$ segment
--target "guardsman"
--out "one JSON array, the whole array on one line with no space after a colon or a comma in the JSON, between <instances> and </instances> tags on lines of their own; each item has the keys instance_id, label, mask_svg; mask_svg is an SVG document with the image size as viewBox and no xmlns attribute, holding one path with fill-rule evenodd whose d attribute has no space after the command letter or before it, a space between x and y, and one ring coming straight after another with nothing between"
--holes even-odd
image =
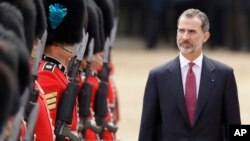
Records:
<instances>
[{"instance_id":1,"label":"guardsman","mask_svg":"<svg viewBox=\"0 0 250 141\"><path fill-rule=\"evenodd\" d=\"M19 46L14 52L16 53L18 57L17 61L18 63L17 74L19 89L19 95L18 100L20 104L20 106L18 107L23 107L25 104L27 100L22 100L23 96L25 98L24 91L29 85L30 81L30 75L28 58L29 54L27 49L26 36L31 32L27 32L27 34L25 34L24 23L28 22L26 18L26 22L23 18L29 16L24 14L25 8L23 8L24 4L27 6L31 5L32 8L32 3L25 4L26 0L23 1L18 3L15 3L15 1L1 2L1 6L0 11L1 15L1 23L5 29L10 31L15 35L8 35L6 32L5 37L6 35L6 40L8 40L18 45ZM15 122L13 123L19 123L21 122L20 128L18 124L15 124L14 130L14 135L12 135L11 139L16 139L19 133L21 140L23 139L27 129L26 128L26 124L24 120L23 121L23 116L24 112L22 112L20 108L15 108L16 110L15 114L19 114L18 115L14 115L15 117ZM31 12L33 12L28 9L25 10ZM28 17L31 19L32 21L32 17ZM29 27L32 28L32 26ZM28 92L27 95L29 95ZM20 135L19 132L20 130Z\"/></svg>"},{"instance_id":2,"label":"guardsman","mask_svg":"<svg viewBox=\"0 0 250 141\"><path fill-rule=\"evenodd\" d=\"M23 20L23 22L19 23L21 27L22 27L24 31L24 35L25 43L26 48L22 50L24 50L27 51L28 48L28 54L29 53L30 53L33 46L34 36L35 27L36 21L36 15L35 6L32 0L21 0L23 1L17 0L2 0L2 2L6 2L14 6L19 10L20 10ZM27 86L30 85L30 75L27 75L21 74L25 72L20 72L20 73L19 77L23 77L20 79L23 80L20 84L21 85L20 92L21 90L21 94ZM15 27L10 27L13 29L9 29L16 33L18 37L21 36L16 29L13 28ZM30 71L28 68L25 73L30 72ZM28 65L30 64L26 64L24 65ZM18 18L19 19L22 17ZM8 20L10 19L9 17ZM23 39L22 37L21 40ZM21 51L23 52L25 51Z\"/></svg>"},{"instance_id":3,"label":"guardsman","mask_svg":"<svg viewBox=\"0 0 250 141\"><path fill-rule=\"evenodd\" d=\"M36 124L34 131L35 135L35 140L38 141L51 141L55 140L54 130L54 126L52 125L52 121L48 107L47 102L44 96L44 92L40 85L37 81L34 81L35 88L37 89L39 94L37 99L37 103L39 107ZM47 20L45 12L44 5L42 0L34 0L34 1L36 8L37 13L36 20L35 36L34 45L31 55L32 63L32 69L33 71L33 67L37 67L34 64L36 60L39 61L40 57L43 53L43 49L37 49L45 47L42 45L44 41L41 41L43 36L44 35L47 28ZM39 52L36 51L41 51Z\"/></svg>"},{"instance_id":4,"label":"guardsman","mask_svg":"<svg viewBox=\"0 0 250 141\"><path fill-rule=\"evenodd\" d=\"M11 110L14 104L14 99L18 91L17 83L16 83L17 81L13 74L12 70L10 68L8 63L7 62L3 62L3 60L0 60L0 82L1 86L0 100L0 105L3 110L0 117L0 139L2 139L8 137L13 129L12 128L12 123ZM0 44L0 48L2 48L1 43Z\"/></svg>"},{"instance_id":5,"label":"guardsman","mask_svg":"<svg viewBox=\"0 0 250 141\"><path fill-rule=\"evenodd\" d=\"M43 20L47 18L46 17L45 13L41 10L45 10L41 8L43 8L43 4L41 0L35 0L34 3L36 4L36 8L37 12L31 10L35 10L34 7L33 1L27 0L21 1L17 1L12 0L12 1L1 2L0 15L0 23L2 23L5 28L6 28L13 31L17 36L17 37L25 43L33 43L33 32L35 31L36 42L41 37L43 33L46 28L46 21ZM37 89L39 89L40 94L38 100L40 114L38 115L39 121L37 126L39 127L40 124L42 124L42 128L38 128L38 132L36 140L42 140L44 139L49 141L53 139L53 131L51 127L52 124L49 118L48 110L46 110L46 106L44 100L42 103L41 99L43 96L43 92L40 88L39 84L37 82L34 84ZM20 138L23 140L27 135L27 124L30 124L30 122L26 123L23 119L20 132ZM34 27L35 23L34 24L35 20L37 22L36 27ZM29 138L33 138L33 134L31 134ZM26 62L25 66L30 65L28 64L30 63ZM20 74L19 76L28 76L26 75ZM28 51L31 51L31 48L28 48ZM34 119L34 123L31 123L35 124L36 119ZM24 26L24 22L25 24L27 26ZM27 117L24 118L27 120ZM28 71L24 71L22 72L26 72ZM37 13L37 15L34 14ZM46 128L46 130L43 129ZM37 20L34 19L36 18ZM42 121L40 120L43 119ZM33 132L34 128L32 131Z\"/></svg>"},{"instance_id":6,"label":"guardsman","mask_svg":"<svg viewBox=\"0 0 250 141\"><path fill-rule=\"evenodd\" d=\"M108 86L107 95L108 107L108 111L106 115L106 122L111 123L115 125L118 122L119 118L119 114L118 99L117 90L114 81L114 67L111 60L111 50L113 46L114 41L117 28L118 20L118 16L117 11L118 11L116 3L114 3L118 1L108 0L95 0L97 4L100 8L102 12L103 16L104 30L105 39L109 38L111 41L110 46L111 46L110 50L109 59L109 67ZM103 132L102 138L105 140L115 140L115 132L114 132L110 130L105 130L105 132ZM102 72L98 69L98 73Z\"/></svg>"},{"instance_id":7,"label":"guardsman","mask_svg":"<svg viewBox=\"0 0 250 141\"><path fill-rule=\"evenodd\" d=\"M118 121L119 123L120 117L119 104L118 93L115 81L115 68L113 63L112 60L111 53L110 55L110 67L109 84L108 82L109 88L108 87L109 103L111 104L109 104L111 111L111 112L113 115L113 120L116 125ZM111 31L110 35L111 41L111 51L114 46L114 44L116 37L118 25L119 19L119 0L110 0L110 8L113 8L112 12L114 12L112 20L113 20L114 24Z\"/></svg>"},{"instance_id":8,"label":"guardsman","mask_svg":"<svg viewBox=\"0 0 250 141\"><path fill-rule=\"evenodd\" d=\"M86 141L98 140L102 139L99 136L102 130L99 126L97 126L95 121L93 107L95 102L95 96L99 86L99 80L97 76L97 72L96 70L101 67L102 63L102 56L101 56L103 48L104 38L101 38L105 36L103 31L101 10L99 8L93 0L86 0L86 2L88 13L88 21L87 32L90 34L89 39L88 49L86 52L86 58L87 59L83 60L82 67L84 72L83 74L84 82L81 88L81 91L79 97L79 113L81 120L81 127L80 132L81 131Z\"/></svg>"},{"instance_id":9,"label":"guardsman","mask_svg":"<svg viewBox=\"0 0 250 141\"><path fill-rule=\"evenodd\" d=\"M76 44L80 43L83 37L84 6L84 0L73 0L75 1L67 0L44 0L44 5L46 13L48 26L48 35L44 52L44 56L42 61L40 63L38 75L38 80L37 80L44 92L44 96L46 100L53 126L55 126L58 112L59 106L66 106L61 104L60 103L61 99L63 96L66 88L69 83L69 80L67 76L67 67L70 61L74 56L74 52L76 48ZM78 105L76 101L74 105L73 112L69 116L72 120L71 124L67 125L70 129L76 133L78 124L77 105Z\"/></svg>"},{"instance_id":10,"label":"guardsman","mask_svg":"<svg viewBox=\"0 0 250 141\"><path fill-rule=\"evenodd\" d=\"M19 106L19 89L17 73L18 64L17 61L18 57L15 53L14 51L16 50L18 46L16 46L15 42L11 42L10 38L16 38L13 32L7 30L3 28L3 27L0 22L0 57L1 55L0 62L0 83L1 87L0 94L0 107L2 108L2 112L0 116L0 140L4 140L9 138L12 134L13 130L13 125L16 113L17 113L16 106Z\"/></svg>"},{"instance_id":11,"label":"guardsman","mask_svg":"<svg viewBox=\"0 0 250 141\"><path fill-rule=\"evenodd\" d=\"M119 17L118 16L118 10L119 12L118 5L118 0L106 0L102 1L98 0L94 0L97 2L101 9L103 14L104 24L105 39L108 38L110 38L111 42L111 49L109 50L112 50L113 46L114 46L114 42L116 35ZM110 55L109 65L110 71L109 75L108 88L108 95L109 105L108 105L111 111L114 123L116 123L118 122L120 117L119 114L118 96L117 89L115 84L114 75L115 77L114 70L114 66L112 62L111 51L110 51Z\"/></svg>"},{"instance_id":12,"label":"guardsman","mask_svg":"<svg viewBox=\"0 0 250 141\"><path fill-rule=\"evenodd\" d=\"M20 110L21 109L16 107L21 107L23 106L23 102L26 102L21 98L26 94L23 94L20 90L22 87L21 83L24 81L23 77L18 77L21 73L21 71L23 75L28 76L29 75L29 71L25 71L29 69L28 64L28 53L25 46L23 41L20 40L14 30L11 30L11 28L7 29L3 28L3 27L0 22L0 41L2 49L1 60L5 61L10 67L11 71L13 71L13 78L14 76L16 82L12 82L14 87L15 83L18 85L18 89L16 93L12 107L10 117L9 115L6 128L8 132L8 133L5 134L3 138L12 140L11 139L11 138L15 139L23 139L26 129L25 124L21 124L22 118L23 120L23 115L20 111ZM18 113L21 113L20 116L18 116ZM21 134L20 138L19 138L19 134Z\"/></svg>"}]
</instances>

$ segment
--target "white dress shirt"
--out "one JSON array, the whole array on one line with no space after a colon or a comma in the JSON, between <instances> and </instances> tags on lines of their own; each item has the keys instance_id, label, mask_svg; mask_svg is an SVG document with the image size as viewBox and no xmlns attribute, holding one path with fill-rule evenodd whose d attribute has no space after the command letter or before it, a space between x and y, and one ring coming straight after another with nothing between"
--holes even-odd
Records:
<instances>
[{"instance_id":1,"label":"white dress shirt","mask_svg":"<svg viewBox=\"0 0 250 141\"><path fill-rule=\"evenodd\" d=\"M196 94L198 99L199 88L200 84L201 75L202 65L203 55L201 52L201 55L193 61L192 62L195 63L195 64L192 69L195 75L196 81ZM185 94L185 86L187 73L189 68L189 64L187 64L191 62L187 59L180 53L179 57L180 59L180 64L181 68L182 80L183 86L184 96Z\"/></svg>"}]
</instances>

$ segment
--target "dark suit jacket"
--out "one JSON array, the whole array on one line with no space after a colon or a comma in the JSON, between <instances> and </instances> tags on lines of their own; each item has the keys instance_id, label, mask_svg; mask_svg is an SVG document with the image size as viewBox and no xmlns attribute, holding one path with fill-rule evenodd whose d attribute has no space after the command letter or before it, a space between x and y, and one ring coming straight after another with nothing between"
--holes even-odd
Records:
<instances>
[{"instance_id":1,"label":"dark suit jacket","mask_svg":"<svg viewBox=\"0 0 250 141\"><path fill-rule=\"evenodd\" d=\"M194 126L191 128L189 124L185 103L185 100L181 75L180 62L179 57L150 71L145 90L139 137L139 141L228 141L228 128L230 124L240 124L240 115L237 88L233 72L233 69L221 63L208 58L204 55L203 59L201 77L197 105L196 117Z\"/></svg>"}]
</instances>

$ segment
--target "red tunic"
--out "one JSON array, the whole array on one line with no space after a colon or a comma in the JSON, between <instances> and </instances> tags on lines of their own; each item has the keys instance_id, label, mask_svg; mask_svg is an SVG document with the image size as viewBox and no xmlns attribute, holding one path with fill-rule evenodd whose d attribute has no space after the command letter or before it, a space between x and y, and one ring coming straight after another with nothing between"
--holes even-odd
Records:
<instances>
[{"instance_id":1,"label":"red tunic","mask_svg":"<svg viewBox=\"0 0 250 141\"><path fill-rule=\"evenodd\" d=\"M64 71L65 71L65 67L58 61L49 57L46 57L47 61L43 60L41 62L39 67L38 76L38 80L37 80L41 86L44 92L44 96L46 100L48 105L47 105L50 112L50 115L52 119L52 125L55 126L56 118L56 116L60 99L62 96L69 82ZM76 100L75 105L73 111L72 118L71 131L77 131L78 117L77 110L76 108L78 104Z\"/></svg>"},{"instance_id":2,"label":"red tunic","mask_svg":"<svg viewBox=\"0 0 250 141\"><path fill-rule=\"evenodd\" d=\"M96 76L89 76L87 81L92 84L91 102L91 108L94 109L95 101L96 94L99 88L99 78ZM103 133L102 138L105 141L117 140L116 139L115 134L110 131L106 129L105 129ZM112 115L110 110L109 109L106 115L105 120L108 122L113 122L113 120ZM109 95L108 98L106 99L109 99Z\"/></svg>"},{"instance_id":3,"label":"red tunic","mask_svg":"<svg viewBox=\"0 0 250 141\"><path fill-rule=\"evenodd\" d=\"M54 130L54 126L52 124L52 120L50 116L50 114L48 108L47 102L44 96L44 93L40 86L38 82L36 80L35 85L35 86L39 91L38 101L37 102L39 106L39 110L38 117L35 130L35 136L36 134L35 140L38 141L54 141L55 139Z\"/></svg>"}]
</instances>

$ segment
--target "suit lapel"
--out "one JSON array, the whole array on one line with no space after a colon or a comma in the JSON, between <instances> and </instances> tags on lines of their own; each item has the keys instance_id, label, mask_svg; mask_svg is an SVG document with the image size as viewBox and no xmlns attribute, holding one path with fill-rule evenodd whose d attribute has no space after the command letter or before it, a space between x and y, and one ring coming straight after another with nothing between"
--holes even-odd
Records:
<instances>
[{"instance_id":1,"label":"suit lapel","mask_svg":"<svg viewBox=\"0 0 250 141\"><path fill-rule=\"evenodd\" d=\"M166 80L169 87L170 87L171 93L173 96L183 117L187 124L188 126L189 124L185 103L185 99L184 96L182 80L181 73L179 57L176 57L172 64L169 67L167 73L169 74L165 75L167 78L167 80Z\"/></svg>"},{"instance_id":2,"label":"suit lapel","mask_svg":"<svg viewBox=\"0 0 250 141\"><path fill-rule=\"evenodd\" d=\"M196 122L200 115L202 110L203 109L206 102L209 96L214 85L214 82L216 77L214 72L215 68L215 67L211 62L205 55L203 59L203 60L201 76L199 92L198 96L197 107L196 118L195 122Z\"/></svg>"}]
</instances>

